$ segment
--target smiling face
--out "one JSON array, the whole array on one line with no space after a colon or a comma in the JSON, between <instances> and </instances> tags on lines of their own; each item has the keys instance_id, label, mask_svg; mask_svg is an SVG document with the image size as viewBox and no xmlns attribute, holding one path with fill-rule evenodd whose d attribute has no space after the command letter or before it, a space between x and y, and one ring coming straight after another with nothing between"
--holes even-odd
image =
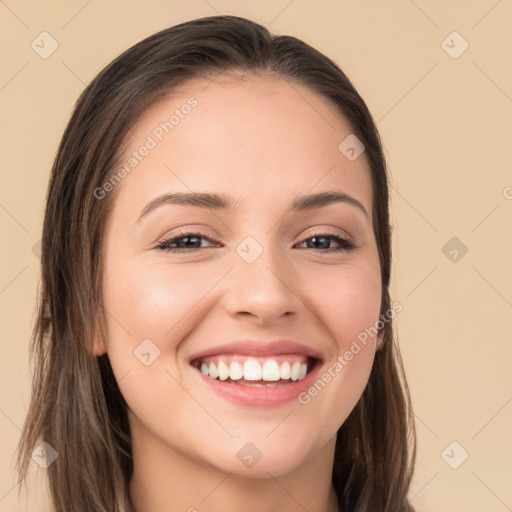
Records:
<instances>
[{"instance_id":1,"label":"smiling face","mask_svg":"<svg viewBox=\"0 0 512 512\"><path fill-rule=\"evenodd\" d=\"M123 162L133 158L116 189L116 199L106 227L103 295L108 331L107 345L97 342L95 353L107 351L121 391L127 403L135 460L152 453L185 467L200 467L249 476L281 475L322 457L332 457L336 432L356 404L367 382L374 357L376 338L370 338L350 360L344 357L359 333L378 322L381 302L381 279L377 248L372 226L372 186L364 154L351 162L337 147L353 131L327 101L303 86L256 76L243 80L222 75L212 82L198 81L188 84L148 110L132 130ZM201 198L194 205L172 202L172 194L217 194L223 201ZM328 383L306 402L297 398L329 373ZM339 193L335 198L305 202L300 198L327 192ZM253 466L246 457L261 457ZM339 355L346 364L335 366ZM230 345L241 340L253 340L249 343Z\"/></svg>"}]
</instances>

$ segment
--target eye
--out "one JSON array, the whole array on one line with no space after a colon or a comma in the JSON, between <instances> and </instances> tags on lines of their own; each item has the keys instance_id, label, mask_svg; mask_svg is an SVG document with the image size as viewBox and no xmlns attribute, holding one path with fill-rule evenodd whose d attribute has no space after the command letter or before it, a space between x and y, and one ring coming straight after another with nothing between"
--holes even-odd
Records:
<instances>
[{"instance_id":1,"label":"eye","mask_svg":"<svg viewBox=\"0 0 512 512\"><path fill-rule=\"evenodd\" d=\"M218 243L217 241L196 232L182 232L175 236L161 241L154 249L168 252L183 253L188 253L195 252L206 247L200 245L202 240L206 240L210 242ZM354 250L358 247L351 241L333 233L320 233L305 239L299 244L311 241L306 248L311 249L320 249L327 252L348 251ZM338 244L338 248L325 247L330 244L331 240Z\"/></svg>"},{"instance_id":2,"label":"eye","mask_svg":"<svg viewBox=\"0 0 512 512\"><path fill-rule=\"evenodd\" d=\"M180 232L178 235L168 239L162 240L155 248L155 249L164 251L186 253L195 252L199 249L203 249L205 247L201 247L201 240L206 240L213 241L208 237L201 235L203 234L192 232ZM199 246L197 247L193 246L199 242Z\"/></svg>"},{"instance_id":3,"label":"eye","mask_svg":"<svg viewBox=\"0 0 512 512\"><path fill-rule=\"evenodd\" d=\"M353 242L338 235L333 233L320 233L305 239L299 244L302 244L306 242L313 241L312 243L308 243L308 249L312 249L319 248L325 251L330 252L346 251L347 252L356 249L357 247ZM340 246L336 248L325 247L325 245L329 245L329 240L333 240Z\"/></svg>"}]
</instances>

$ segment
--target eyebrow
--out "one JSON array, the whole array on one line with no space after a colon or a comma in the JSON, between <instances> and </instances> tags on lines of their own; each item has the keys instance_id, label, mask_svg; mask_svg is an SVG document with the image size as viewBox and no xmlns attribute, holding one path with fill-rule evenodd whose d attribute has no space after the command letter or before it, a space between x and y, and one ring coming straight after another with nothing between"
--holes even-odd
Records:
<instances>
[{"instance_id":1,"label":"eyebrow","mask_svg":"<svg viewBox=\"0 0 512 512\"><path fill-rule=\"evenodd\" d=\"M238 202L234 202L230 197L223 194L196 192L185 193L179 192L162 194L151 201L145 206L140 215L138 221L160 206L170 204L192 206L217 210L228 210L232 212L237 211L238 206ZM309 195L297 196L291 204L291 210L299 212L320 208L335 203L345 203L354 206L364 213L367 219L369 219L368 213L362 203L353 197L343 192L337 191L327 191Z\"/></svg>"}]
</instances>

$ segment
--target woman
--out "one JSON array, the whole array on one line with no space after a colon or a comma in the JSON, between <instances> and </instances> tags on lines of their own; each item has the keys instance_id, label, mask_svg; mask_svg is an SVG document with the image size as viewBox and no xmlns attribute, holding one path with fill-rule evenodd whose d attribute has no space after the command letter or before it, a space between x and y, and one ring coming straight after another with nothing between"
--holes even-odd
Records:
<instances>
[{"instance_id":1,"label":"woman","mask_svg":"<svg viewBox=\"0 0 512 512\"><path fill-rule=\"evenodd\" d=\"M415 437L409 396L399 353L393 337L392 319L402 305L389 301L391 250L386 167L378 133L365 103L344 74L332 61L297 38L271 35L263 26L237 16L218 16L189 21L153 35L124 52L91 82L79 99L59 147L50 182L43 230L41 296L32 349L36 358L33 393L19 449L18 468L22 479L31 459L44 458L55 511L99 511L251 510L369 511L413 511L407 497L415 455Z\"/></svg>"}]
</instances>

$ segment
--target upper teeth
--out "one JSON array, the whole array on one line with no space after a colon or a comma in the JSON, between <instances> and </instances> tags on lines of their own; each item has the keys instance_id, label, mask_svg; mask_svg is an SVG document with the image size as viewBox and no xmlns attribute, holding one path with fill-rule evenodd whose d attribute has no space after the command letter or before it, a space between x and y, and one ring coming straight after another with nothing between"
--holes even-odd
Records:
<instances>
[{"instance_id":1,"label":"upper teeth","mask_svg":"<svg viewBox=\"0 0 512 512\"><path fill-rule=\"evenodd\" d=\"M229 364L221 359L216 362L202 362L200 369L203 374L222 381L227 379L236 380L244 379L250 381L277 381L281 379L290 379L294 381L303 379L307 373L307 363L300 361L285 361L280 364L274 359L266 359L262 365L257 359L249 358L242 363L238 361L232 361Z\"/></svg>"}]
</instances>

